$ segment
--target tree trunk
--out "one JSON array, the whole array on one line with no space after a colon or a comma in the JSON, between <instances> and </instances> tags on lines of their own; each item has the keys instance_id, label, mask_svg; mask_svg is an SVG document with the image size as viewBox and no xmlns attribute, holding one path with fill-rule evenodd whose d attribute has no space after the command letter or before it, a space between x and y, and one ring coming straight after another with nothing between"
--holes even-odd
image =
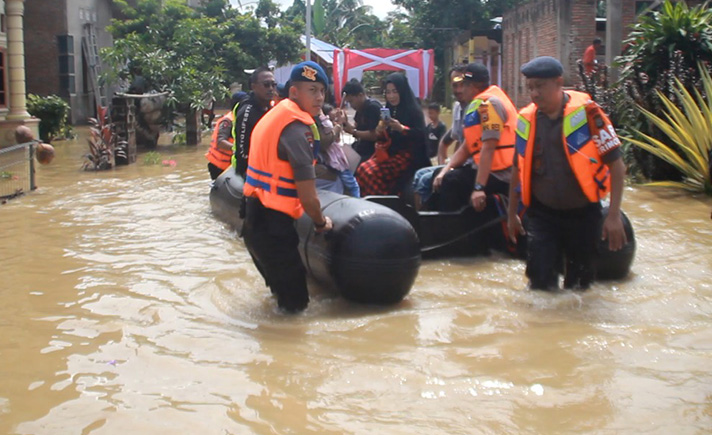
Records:
<instances>
[{"instance_id":1,"label":"tree trunk","mask_svg":"<svg viewBox=\"0 0 712 435\"><path fill-rule=\"evenodd\" d=\"M200 144L201 140L201 131L198 112L193 110L189 110L186 114L186 145L196 145Z\"/></svg>"}]
</instances>

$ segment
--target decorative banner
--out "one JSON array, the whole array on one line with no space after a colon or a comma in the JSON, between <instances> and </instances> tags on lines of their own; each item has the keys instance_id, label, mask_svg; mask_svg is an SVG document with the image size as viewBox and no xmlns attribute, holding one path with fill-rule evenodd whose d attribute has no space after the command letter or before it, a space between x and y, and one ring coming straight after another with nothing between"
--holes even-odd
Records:
<instances>
[{"instance_id":1,"label":"decorative banner","mask_svg":"<svg viewBox=\"0 0 712 435\"><path fill-rule=\"evenodd\" d=\"M364 71L384 70L389 71L402 71L407 78L410 86L417 98L424 99L431 95L434 78L434 57L433 50L422 50L374 49L354 50L345 48L345 49L334 49L333 77L334 81L334 94L337 105L341 105L341 90L346 82L354 78L361 81Z\"/></svg>"}]
</instances>

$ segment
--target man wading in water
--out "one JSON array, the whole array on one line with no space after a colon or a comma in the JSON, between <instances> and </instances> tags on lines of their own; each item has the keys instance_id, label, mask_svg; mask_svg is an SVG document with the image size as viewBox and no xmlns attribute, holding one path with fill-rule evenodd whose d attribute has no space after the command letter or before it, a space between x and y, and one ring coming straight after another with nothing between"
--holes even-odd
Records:
<instances>
[{"instance_id":1,"label":"man wading in water","mask_svg":"<svg viewBox=\"0 0 712 435\"><path fill-rule=\"evenodd\" d=\"M289 98L282 101L263 117L256 126L253 135L254 140L250 149L244 191L246 198L246 216L243 229L245 243L257 268L276 297L280 308L289 313L296 313L305 309L309 301L306 279L306 272L298 250L299 238L294 222L305 212L313 221L316 234L331 231L332 221L322 213L315 185L315 161L319 148L319 133L314 119L321 111L328 79L322 68L314 62L308 61L295 65L290 76Z\"/></svg>"},{"instance_id":2,"label":"man wading in water","mask_svg":"<svg viewBox=\"0 0 712 435\"><path fill-rule=\"evenodd\" d=\"M510 189L508 224L510 238L516 242L517 236L527 234L527 262L526 273L532 289L557 289L562 256L565 260L564 287L583 290L589 287L595 276L594 256L599 239L607 239L610 251L620 250L627 242L620 210L626 169L619 150L620 142L609 120L597 104L585 93L563 90L563 67L559 61L550 57L539 57L521 67L533 102L519 112L514 169ZM601 234L598 229L602 215L600 202L610 191L611 195L609 213L604 222ZM528 224L525 231L517 213L520 196L527 209Z\"/></svg>"}]
</instances>

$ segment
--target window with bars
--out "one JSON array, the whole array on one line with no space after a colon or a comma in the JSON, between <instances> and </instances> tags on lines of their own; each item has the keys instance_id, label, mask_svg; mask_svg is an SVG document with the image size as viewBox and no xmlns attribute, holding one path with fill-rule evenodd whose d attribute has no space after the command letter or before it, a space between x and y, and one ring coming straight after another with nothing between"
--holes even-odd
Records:
<instances>
[{"instance_id":1,"label":"window with bars","mask_svg":"<svg viewBox=\"0 0 712 435\"><path fill-rule=\"evenodd\" d=\"M72 35L58 35L57 37L59 57L59 69L60 91L61 95L65 97L76 93L75 84L74 42L74 39Z\"/></svg>"}]
</instances>

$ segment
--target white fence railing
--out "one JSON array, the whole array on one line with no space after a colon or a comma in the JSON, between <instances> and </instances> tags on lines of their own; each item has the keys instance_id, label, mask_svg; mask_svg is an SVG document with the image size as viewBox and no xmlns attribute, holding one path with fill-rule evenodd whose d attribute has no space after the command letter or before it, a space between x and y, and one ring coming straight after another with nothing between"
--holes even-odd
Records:
<instances>
[{"instance_id":1,"label":"white fence railing","mask_svg":"<svg viewBox=\"0 0 712 435\"><path fill-rule=\"evenodd\" d=\"M34 157L35 142L31 142L0 148L0 203L4 203L7 200L23 194L35 189L35 176Z\"/></svg>"}]
</instances>

